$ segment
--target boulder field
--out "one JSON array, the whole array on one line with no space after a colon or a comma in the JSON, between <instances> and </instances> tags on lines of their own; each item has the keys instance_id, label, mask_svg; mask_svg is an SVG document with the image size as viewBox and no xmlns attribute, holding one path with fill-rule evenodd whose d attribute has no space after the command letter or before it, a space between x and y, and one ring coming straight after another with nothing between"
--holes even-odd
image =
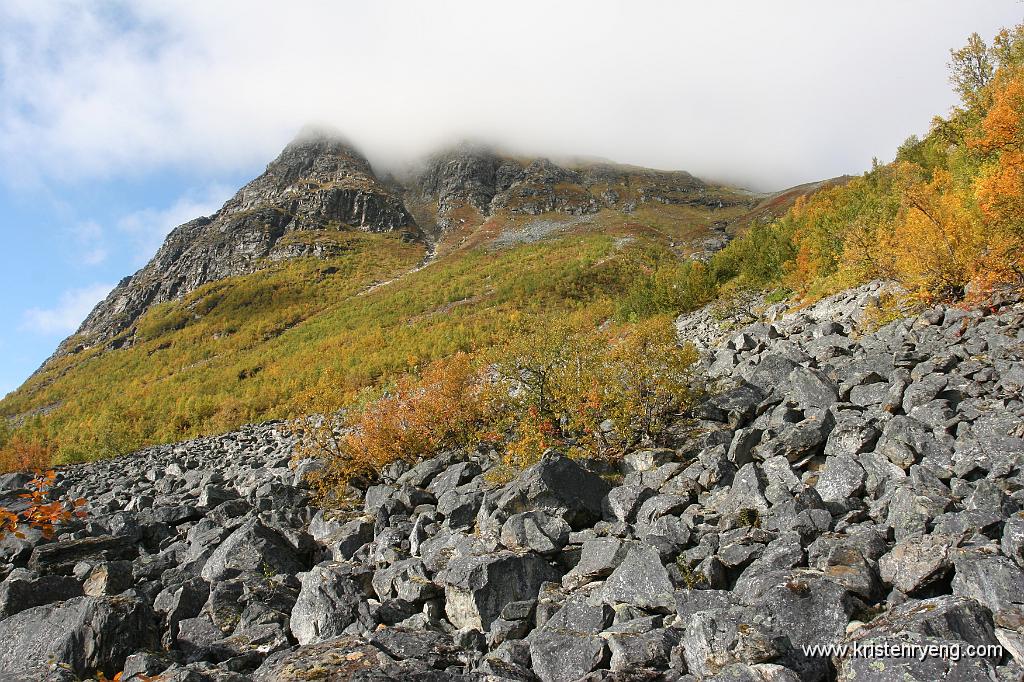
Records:
<instances>
[{"instance_id":1,"label":"boulder field","mask_svg":"<svg viewBox=\"0 0 1024 682\"><path fill-rule=\"evenodd\" d=\"M492 680L557 682L615 680L815 681L834 680L1021 680L1024 671L1024 302L1004 293L978 307L935 307L871 330L865 316L884 289L878 282L794 311L770 308L766 319L727 331L705 310L679 319L680 334L702 348L704 369L714 383L706 398L673 427L668 447L637 450L612 465L571 460L552 450L507 484L487 475L497 458L489 449L439 452L416 463L392 463L348 512L328 512L313 506L306 478L317 462L293 460L294 440L283 423L253 425L229 434L143 450L124 458L59 468L55 492L89 499L88 515L47 540L34 531L0 540L0 679L74 681L122 672L122 682L156 678L165 682L335 680ZM15 504L29 477L0 476L0 504ZM929 645L946 656L917 655ZM885 648L894 656L862 655Z\"/></svg>"}]
</instances>

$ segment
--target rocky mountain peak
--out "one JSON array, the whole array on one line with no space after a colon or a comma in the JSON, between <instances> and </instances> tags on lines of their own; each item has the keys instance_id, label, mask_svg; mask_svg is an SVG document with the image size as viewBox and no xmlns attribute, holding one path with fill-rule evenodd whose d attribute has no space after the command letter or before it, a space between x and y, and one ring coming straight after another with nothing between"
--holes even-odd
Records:
<instances>
[{"instance_id":1,"label":"rocky mountain peak","mask_svg":"<svg viewBox=\"0 0 1024 682\"><path fill-rule=\"evenodd\" d=\"M420 240L424 237L399 196L378 179L367 159L333 130L307 127L268 165L264 173L244 186L215 215L196 219L173 229L153 259L137 273L121 281L108 297L93 310L78 332L59 347L57 357L83 348L110 341L129 328L151 305L179 298L212 281L253 271L265 259L309 255L302 239L281 240L288 234L352 230L380 233L395 232L410 240Z\"/></svg>"}]
</instances>

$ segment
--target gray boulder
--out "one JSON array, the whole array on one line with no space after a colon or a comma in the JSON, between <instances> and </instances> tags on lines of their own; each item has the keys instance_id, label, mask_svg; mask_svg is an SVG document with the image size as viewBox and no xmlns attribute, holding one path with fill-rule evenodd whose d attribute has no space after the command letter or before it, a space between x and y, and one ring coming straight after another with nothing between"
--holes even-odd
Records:
<instances>
[{"instance_id":1,"label":"gray boulder","mask_svg":"<svg viewBox=\"0 0 1024 682\"><path fill-rule=\"evenodd\" d=\"M202 569L201 575L207 581L213 583L243 572L263 573L270 571L276 574L283 573L295 574L305 569L298 555L279 534L263 525L258 519L250 519L229 535L214 551Z\"/></svg>"},{"instance_id":2,"label":"gray boulder","mask_svg":"<svg viewBox=\"0 0 1024 682\"><path fill-rule=\"evenodd\" d=\"M1001 541L1002 552L1020 567L1024 567L1024 515L1018 514L1006 520Z\"/></svg>"},{"instance_id":3,"label":"gray boulder","mask_svg":"<svg viewBox=\"0 0 1024 682\"><path fill-rule=\"evenodd\" d=\"M373 523L364 518L358 518L344 523L317 540L329 550L333 559L339 561L351 559L362 546L373 540Z\"/></svg>"},{"instance_id":4,"label":"gray boulder","mask_svg":"<svg viewBox=\"0 0 1024 682\"><path fill-rule=\"evenodd\" d=\"M41 576L24 569L15 569L0 585L0 619L4 619L27 609L73 598L82 595L82 586L75 578L60 576Z\"/></svg>"},{"instance_id":5,"label":"gray boulder","mask_svg":"<svg viewBox=\"0 0 1024 682\"><path fill-rule=\"evenodd\" d=\"M828 408L839 400L839 392L834 383L821 371L805 367L797 367L791 371L785 385L779 388L782 394L795 402L802 408Z\"/></svg>"},{"instance_id":6,"label":"gray boulder","mask_svg":"<svg viewBox=\"0 0 1024 682\"><path fill-rule=\"evenodd\" d=\"M585 541L582 546L580 561L562 578L562 585L568 589L574 589L592 581L609 576L622 562L633 543L625 543L620 539L612 537L605 538L593 538Z\"/></svg>"},{"instance_id":7,"label":"gray boulder","mask_svg":"<svg viewBox=\"0 0 1024 682\"><path fill-rule=\"evenodd\" d=\"M570 596L562 607L541 627L530 634L528 638L534 673L544 682L575 682L591 671L603 666L609 656L605 642L599 635L612 621L613 612L610 607L594 599L592 594L585 591Z\"/></svg>"},{"instance_id":8,"label":"gray boulder","mask_svg":"<svg viewBox=\"0 0 1024 682\"><path fill-rule=\"evenodd\" d=\"M733 606L716 606L690 613L687 618L684 633L679 645L679 653L688 671L702 679L707 679L737 664L748 665L759 664L776 659L784 651L782 643L768 631L760 617L749 609Z\"/></svg>"},{"instance_id":9,"label":"gray boulder","mask_svg":"<svg viewBox=\"0 0 1024 682\"><path fill-rule=\"evenodd\" d=\"M354 580L350 566L329 562L319 564L303 575L301 588L290 618L291 632L301 646L322 641L341 635L354 623L358 621L361 613L367 613L365 588Z\"/></svg>"},{"instance_id":10,"label":"gray boulder","mask_svg":"<svg viewBox=\"0 0 1024 682\"><path fill-rule=\"evenodd\" d=\"M896 544L894 548L879 560L879 571L882 580L906 594L912 594L917 591L945 578L952 568L952 552L955 545L955 538L934 534L918 539L912 539Z\"/></svg>"},{"instance_id":11,"label":"gray boulder","mask_svg":"<svg viewBox=\"0 0 1024 682\"><path fill-rule=\"evenodd\" d=\"M83 584L82 589L86 595L93 596L116 595L130 588L133 583L133 574L131 562L123 561L103 562L93 567Z\"/></svg>"},{"instance_id":12,"label":"gray boulder","mask_svg":"<svg viewBox=\"0 0 1024 682\"><path fill-rule=\"evenodd\" d=\"M778 436L773 438L763 437L760 445L755 448L754 453L756 457L762 460L781 455L791 462L799 462L823 452L826 443L835 423L835 419L831 412L826 411L813 414L797 424L785 428Z\"/></svg>"},{"instance_id":13,"label":"gray boulder","mask_svg":"<svg viewBox=\"0 0 1024 682\"><path fill-rule=\"evenodd\" d=\"M599 476L585 470L572 460L561 455L553 454L544 457L541 462L525 470L513 481L495 493L489 494L480 513L497 514L501 524L513 514L540 509L552 511L566 520L576 530L601 519L602 512L602 501L610 489L610 485Z\"/></svg>"},{"instance_id":14,"label":"gray boulder","mask_svg":"<svg viewBox=\"0 0 1024 682\"><path fill-rule=\"evenodd\" d=\"M114 597L79 597L57 604L30 608L0 622L0 669L9 674L37 675L36 679L42 679L51 662L64 665L77 675L83 676L100 669L109 676L121 671L126 657L137 650L159 647L159 637L156 627L156 616L151 608L140 599L118 596Z\"/></svg>"},{"instance_id":15,"label":"gray boulder","mask_svg":"<svg viewBox=\"0 0 1024 682\"><path fill-rule=\"evenodd\" d=\"M138 553L138 548L134 540L128 536L96 536L79 539L70 539L39 545L33 550L28 562L28 569L43 573L70 575L76 564L82 561L94 563L113 560L134 558Z\"/></svg>"},{"instance_id":16,"label":"gray boulder","mask_svg":"<svg viewBox=\"0 0 1024 682\"><path fill-rule=\"evenodd\" d=\"M865 644L889 648L884 650L899 652L894 656L887 656L882 660L872 656L863 656L842 658L837 661L837 682L862 682L867 679L876 682L934 682L938 680L955 680L959 682L992 682L991 663L981 658L961 657L957 660L935 656L922 658L917 652L934 646L937 652L950 645L950 641L914 634L910 634L899 637L877 638ZM910 655L901 655L905 650Z\"/></svg>"},{"instance_id":17,"label":"gray boulder","mask_svg":"<svg viewBox=\"0 0 1024 682\"><path fill-rule=\"evenodd\" d=\"M507 603L535 599L542 583L560 580L562 573L537 554L519 554L507 551L483 555L454 557L437 577L438 582L445 586L445 610L451 623L461 628L473 628L486 632Z\"/></svg>"},{"instance_id":18,"label":"gray boulder","mask_svg":"<svg viewBox=\"0 0 1024 682\"><path fill-rule=\"evenodd\" d=\"M678 629L657 627L656 618L641 618L611 627L602 634L608 645L610 653L609 669L618 672L628 672L646 669L665 669L669 667L671 651L674 646L678 644L682 631Z\"/></svg>"},{"instance_id":19,"label":"gray boulder","mask_svg":"<svg viewBox=\"0 0 1024 682\"><path fill-rule=\"evenodd\" d=\"M571 529L568 523L561 518L542 511L531 511L513 515L502 526L500 541L508 549L533 551L539 554L553 554L562 549L567 543Z\"/></svg>"},{"instance_id":20,"label":"gray boulder","mask_svg":"<svg viewBox=\"0 0 1024 682\"><path fill-rule=\"evenodd\" d=\"M615 569L604 584L602 593L605 601L612 606L623 604L631 605L647 611L674 612L676 605L673 584L656 548L643 545L637 545L630 548L621 564Z\"/></svg>"},{"instance_id":21,"label":"gray boulder","mask_svg":"<svg viewBox=\"0 0 1024 682\"><path fill-rule=\"evenodd\" d=\"M966 554L954 559L955 573L952 583L953 594L972 598L995 612L1024 608L1024 572L1006 557L999 555L978 555Z\"/></svg>"},{"instance_id":22,"label":"gray boulder","mask_svg":"<svg viewBox=\"0 0 1024 682\"><path fill-rule=\"evenodd\" d=\"M611 489L603 501L604 515L611 520L616 520L623 523L631 523L635 520L637 512L645 501L657 494L657 490L640 483L629 483Z\"/></svg>"},{"instance_id":23,"label":"gray boulder","mask_svg":"<svg viewBox=\"0 0 1024 682\"><path fill-rule=\"evenodd\" d=\"M815 486L823 502L843 502L863 493L866 474L863 468L851 455L827 457L825 466L819 475Z\"/></svg>"},{"instance_id":24,"label":"gray boulder","mask_svg":"<svg viewBox=\"0 0 1024 682\"><path fill-rule=\"evenodd\" d=\"M887 612L853 631L848 640L861 642L881 637L891 637L909 633L950 641L960 641L974 645L997 644L992 614L988 609L974 600L960 596L947 595L923 600L910 600L894 607Z\"/></svg>"}]
</instances>

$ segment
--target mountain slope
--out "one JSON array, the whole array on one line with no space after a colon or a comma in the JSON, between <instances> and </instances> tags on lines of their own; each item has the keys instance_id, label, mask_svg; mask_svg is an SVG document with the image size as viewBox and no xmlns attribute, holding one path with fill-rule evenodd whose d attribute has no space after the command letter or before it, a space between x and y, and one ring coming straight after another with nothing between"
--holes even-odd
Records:
<instances>
[{"instance_id":1,"label":"mountain slope","mask_svg":"<svg viewBox=\"0 0 1024 682\"><path fill-rule=\"evenodd\" d=\"M302 412L310 395L350 393L456 351L487 347L509 334L510 321L533 328L568 315L599 311L604 315L648 315L648 308L629 303L657 271L686 265L692 256L724 246L736 216L750 212L763 197L703 182L689 174L590 162L560 165L546 159L525 159L465 146L435 155L399 178L378 177L365 159L333 134L309 131L287 146L266 172L245 186L215 214L175 228L150 264L120 284L89 316L83 325L27 383L0 403L0 411L33 439L53 444L63 460L115 455L144 445L230 429L247 422Z\"/></svg>"},{"instance_id":2,"label":"mountain slope","mask_svg":"<svg viewBox=\"0 0 1024 682\"><path fill-rule=\"evenodd\" d=\"M263 259L275 260L309 254L321 255L315 240L301 235L314 235L321 230L354 229L369 232L396 232L411 240L422 240L422 234L400 200L376 178L367 160L335 136L323 131L307 130L284 149L263 174L246 185L213 216L196 219L174 229L152 260L136 274L123 280L92 312L75 335L60 345L59 355L108 341L131 326L153 304L178 299L209 282L254 271Z\"/></svg>"},{"instance_id":3,"label":"mountain slope","mask_svg":"<svg viewBox=\"0 0 1024 682\"><path fill-rule=\"evenodd\" d=\"M499 245L520 242L536 223L542 222L540 232L547 234L573 229L584 230L646 229L660 232L665 239L689 242L723 228L756 205L762 197L743 190L708 184L683 171L663 171L599 162L557 164L546 158L526 159L503 154L484 147L463 145L432 156L405 178L405 199L419 222L437 242L438 254L495 242Z\"/></svg>"}]
</instances>

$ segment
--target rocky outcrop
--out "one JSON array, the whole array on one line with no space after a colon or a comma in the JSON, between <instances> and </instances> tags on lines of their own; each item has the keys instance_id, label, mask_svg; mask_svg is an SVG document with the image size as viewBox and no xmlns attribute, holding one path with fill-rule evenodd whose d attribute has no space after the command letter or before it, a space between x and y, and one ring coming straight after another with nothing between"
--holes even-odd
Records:
<instances>
[{"instance_id":1,"label":"rocky outcrop","mask_svg":"<svg viewBox=\"0 0 1024 682\"><path fill-rule=\"evenodd\" d=\"M377 179L367 160L331 131L308 129L291 142L260 176L246 185L214 215L196 219L174 229L151 261L134 275L126 278L92 311L75 335L62 344L57 355L70 353L81 347L105 343L127 329L152 305L179 298L209 282L253 271L263 259L312 255L317 245L296 245L283 238L292 233L323 230L359 230L371 232L398 232L408 239L422 239L422 235L400 198Z\"/></svg>"},{"instance_id":2,"label":"rocky outcrop","mask_svg":"<svg viewBox=\"0 0 1024 682\"><path fill-rule=\"evenodd\" d=\"M705 401L675 427L668 447L636 450L610 478L552 451L510 483L493 483L494 454L486 446L389 466L363 494L362 507L335 514L313 508L303 475L313 463L291 463L293 440L278 423L253 426L235 433L142 451L126 458L60 468L55 489L63 495L90 499L89 515L50 540L31 534L0 557L0 670L13 679L71 679L98 671L157 675L173 680L756 680L1016 680L1024 673L1024 430L1024 302L1003 295L974 310L937 307L872 331L862 313L883 288L876 283L792 312L775 308L768 319L728 329L678 324L706 331L702 363L719 378ZM12 500L26 480L8 476L0 491ZM848 647L824 653L809 647ZM967 657L967 645L985 648Z\"/></svg>"},{"instance_id":3,"label":"rocky outcrop","mask_svg":"<svg viewBox=\"0 0 1024 682\"><path fill-rule=\"evenodd\" d=\"M406 179L409 190L416 201L433 202L439 238L468 221L466 210L472 211L479 220L497 213L532 216L554 213L580 217L595 213L605 207L630 213L643 204L688 205L711 210L734 206L754 206L760 196L712 186L685 172L660 171L601 162L560 164L546 158L525 159L502 154L493 149L477 145L464 144L432 156Z\"/></svg>"}]
</instances>

